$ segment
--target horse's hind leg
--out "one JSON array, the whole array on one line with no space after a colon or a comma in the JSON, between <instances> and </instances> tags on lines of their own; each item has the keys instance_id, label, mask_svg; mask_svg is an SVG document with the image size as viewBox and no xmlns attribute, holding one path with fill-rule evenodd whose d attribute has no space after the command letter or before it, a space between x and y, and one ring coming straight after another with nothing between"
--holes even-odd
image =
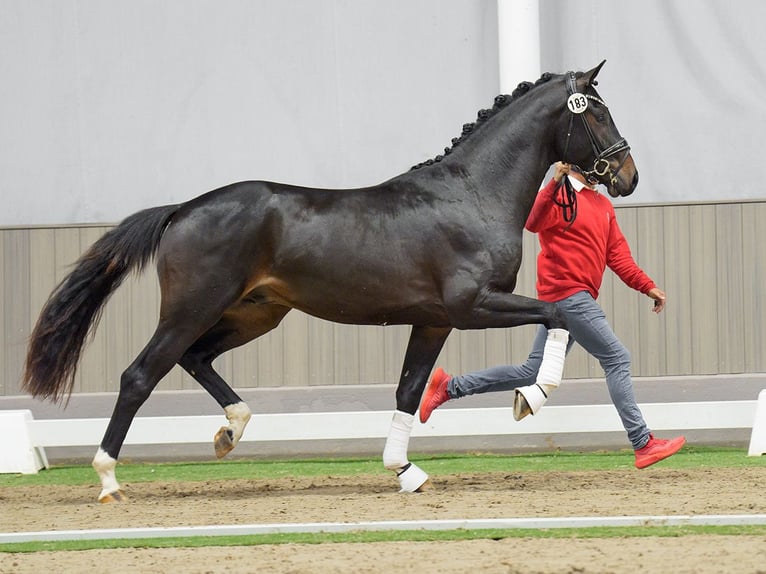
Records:
<instances>
[{"instance_id":1,"label":"horse's hind leg","mask_svg":"<svg viewBox=\"0 0 766 574\"><path fill-rule=\"evenodd\" d=\"M384 468L394 471L398 476L402 492L413 492L422 490L428 479L428 475L418 467L408 461L407 456L408 445L414 420L414 415L417 409L430 372L451 330L449 327L442 328L414 326L411 333L396 395L397 408L393 416L383 455Z\"/></svg>"},{"instance_id":2,"label":"horse's hind leg","mask_svg":"<svg viewBox=\"0 0 766 574\"><path fill-rule=\"evenodd\" d=\"M102 490L99 496L99 502L120 502L124 496L116 479L115 469L118 456L136 413L158 383L170 370L189 344L177 330L159 326L150 341L133 362L123 373L121 377L119 394L109 423L99 449L92 463L101 480Z\"/></svg>"},{"instance_id":3,"label":"horse's hind leg","mask_svg":"<svg viewBox=\"0 0 766 574\"><path fill-rule=\"evenodd\" d=\"M278 305L257 305L245 302L235 309L228 310L218 323L200 337L184 354L179 363L219 404L223 408L229 424L219 429L214 438L214 447L217 458L221 458L230 452L238 443L251 416L250 408L214 369L212 363L218 356L231 349L242 345L268 332L277 326L291 308Z\"/></svg>"},{"instance_id":4,"label":"horse's hind leg","mask_svg":"<svg viewBox=\"0 0 766 574\"><path fill-rule=\"evenodd\" d=\"M114 474L118 456L132 422L140 406L144 403L158 383L181 358L189 347L205 332L219 321L228 307L240 297L233 285L224 285L217 281L207 281L202 274L197 274L197 282L187 281L181 289L161 282L163 294L159 323L149 342L121 376L119 392L115 407L99 449L93 461L93 467L100 476L102 487L99 502L119 501L124 497ZM199 293L212 294L216 296L200 299Z\"/></svg>"},{"instance_id":5,"label":"horse's hind leg","mask_svg":"<svg viewBox=\"0 0 766 574\"><path fill-rule=\"evenodd\" d=\"M214 369L211 362L187 352L179 363L223 408L229 424L220 428L214 437L214 450L217 458L222 458L235 447L242 435L247 424L251 417L251 411L249 407Z\"/></svg>"}]
</instances>

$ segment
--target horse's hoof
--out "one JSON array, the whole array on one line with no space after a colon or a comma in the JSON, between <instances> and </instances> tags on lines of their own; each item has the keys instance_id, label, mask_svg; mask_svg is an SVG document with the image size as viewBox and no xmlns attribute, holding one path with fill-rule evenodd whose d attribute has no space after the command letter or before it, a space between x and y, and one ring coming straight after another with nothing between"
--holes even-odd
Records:
<instances>
[{"instance_id":1,"label":"horse's hoof","mask_svg":"<svg viewBox=\"0 0 766 574\"><path fill-rule=\"evenodd\" d=\"M225 427L221 427L214 437L214 446L216 457L220 459L228 454L234 447L230 430Z\"/></svg>"},{"instance_id":2,"label":"horse's hoof","mask_svg":"<svg viewBox=\"0 0 766 574\"><path fill-rule=\"evenodd\" d=\"M127 497L122 490L117 490L100 496L98 500L101 504L114 503L118 503L127 501Z\"/></svg>"},{"instance_id":3,"label":"horse's hoof","mask_svg":"<svg viewBox=\"0 0 766 574\"><path fill-rule=\"evenodd\" d=\"M426 481L417 488L416 488L414 492L419 493L430 491L434 489L433 483L431 481L429 477Z\"/></svg>"},{"instance_id":4,"label":"horse's hoof","mask_svg":"<svg viewBox=\"0 0 766 574\"><path fill-rule=\"evenodd\" d=\"M532 410L523 394L517 390L515 396L513 408L513 416L516 421L520 421L521 420L532 413Z\"/></svg>"}]
</instances>

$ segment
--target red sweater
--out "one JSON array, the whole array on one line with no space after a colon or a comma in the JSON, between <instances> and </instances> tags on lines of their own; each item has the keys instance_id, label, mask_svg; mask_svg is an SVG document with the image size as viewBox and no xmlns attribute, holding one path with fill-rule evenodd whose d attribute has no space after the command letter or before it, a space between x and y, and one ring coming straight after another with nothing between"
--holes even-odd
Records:
<instances>
[{"instance_id":1,"label":"red sweater","mask_svg":"<svg viewBox=\"0 0 766 574\"><path fill-rule=\"evenodd\" d=\"M537 263L537 290L539 299L548 302L556 302L586 289L596 299L598 295L606 265L628 286L645 294L656 285L638 266L633 258L628 244L617 223L613 206L610 200L596 191L585 187L577 194L577 215L573 224L567 229L568 222L564 221L561 208L552 201L558 184L552 179L538 194L525 226L529 231L538 233L541 249Z\"/></svg>"}]
</instances>

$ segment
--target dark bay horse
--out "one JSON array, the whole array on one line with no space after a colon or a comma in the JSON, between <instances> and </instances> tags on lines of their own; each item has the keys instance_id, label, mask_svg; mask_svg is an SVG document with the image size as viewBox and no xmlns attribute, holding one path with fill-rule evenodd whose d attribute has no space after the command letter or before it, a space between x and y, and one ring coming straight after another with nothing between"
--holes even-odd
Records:
<instances>
[{"instance_id":1,"label":"dark bay horse","mask_svg":"<svg viewBox=\"0 0 766 574\"><path fill-rule=\"evenodd\" d=\"M586 73L545 74L535 83L522 82L511 96L498 96L492 109L483 110L443 154L381 184L366 188L343 190L314 189L263 181L233 183L181 204L150 208L130 216L95 242L51 294L31 335L22 386L34 396L60 401L70 396L77 366L89 332L95 328L106 301L130 271L139 271L155 258L161 291L161 308L156 332L123 374L112 417L93 462L102 484L99 501L120 501L124 496L114 474L119 452L137 410L173 366L178 363L221 405L229 422L215 437L216 454L223 456L238 443L251 411L212 367L213 359L274 329L292 308L333 322L373 325L409 324L412 329L396 394L396 407L383 457L385 466L397 473L403 491L418 490L428 475L407 461L407 448L414 417L430 371L451 329L501 328L534 323L561 330L567 326L554 305L513 293L522 257L522 230L540 184L549 166L557 159L584 166L616 197L631 194L639 180L630 151L593 85L602 64Z\"/></svg>"}]
</instances>

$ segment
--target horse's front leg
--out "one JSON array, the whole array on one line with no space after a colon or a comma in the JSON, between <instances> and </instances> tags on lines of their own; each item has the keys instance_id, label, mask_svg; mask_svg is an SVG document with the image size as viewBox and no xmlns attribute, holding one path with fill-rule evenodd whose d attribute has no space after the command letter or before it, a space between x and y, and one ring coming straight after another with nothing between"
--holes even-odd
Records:
<instances>
[{"instance_id":1,"label":"horse's front leg","mask_svg":"<svg viewBox=\"0 0 766 574\"><path fill-rule=\"evenodd\" d=\"M513 412L514 419L519 421L530 414L536 414L546 402L551 392L558 388L562 378L569 337L568 331L560 328L552 328L548 331L543 353L543 357L536 381L533 385L526 386L515 389Z\"/></svg>"},{"instance_id":2,"label":"horse's front leg","mask_svg":"<svg viewBox=\"0 0 766 574\"><path fill-rule=\"evenodd\" d=\"M428 479L428 475L415 465L408 461L407 450L415 415L430 372L451 330L450 327L437 328L431 327L413 326L405 356L402 371L396 393L396 406L383 454L384 467L397 473L402 492L414 492L422 490Z\"/></svg>"},{"instance_id":3,"label":"horse's front leg","mask_svg":"<svg viewBox=\"0 0 766 574\"><path fill-rule=\"evenodd\" d=\"M450 318L455 326L462 329L472 329L494 327L513 327L521 325L538 323L544 325L548 330L542 361L536 381L533 385L517 388L514 401L513 416L518 421L530 414L536 414L546 402L549 396L560 384L562 377L569 336L564 316L555 304L515 294L483 289L475 299L476 303L472 305L465 305L465 297L455 296L452 301ZM471 290L461 290L456 283L454 293L458 295L467 294L472 296Z\"/></svg>"}]
</instances>

